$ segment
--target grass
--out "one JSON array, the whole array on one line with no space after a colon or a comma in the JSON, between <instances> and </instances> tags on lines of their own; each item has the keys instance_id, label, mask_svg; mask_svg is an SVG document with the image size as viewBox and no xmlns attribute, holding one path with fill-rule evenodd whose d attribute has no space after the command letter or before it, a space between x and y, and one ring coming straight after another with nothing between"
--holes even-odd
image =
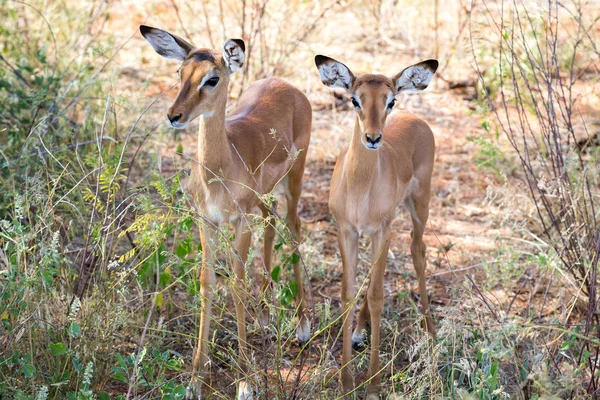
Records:
<instances>
[{"instance_id":1,"label":"grass","mask_svg":"<svg viewBox=\"0 0 600 400\"><path fill-rule=\"evenodd\" d=\"M251 81L275 72L309 93L315 119L301 208L304 239L298 250L310 279L313 337L304 349L294 341L294 283L289 269L296 252L282 221L275 221L278 233L269 303L271 322L266 328L256 322L261 257L260 242L266 221L250 214L253 245L250 257L256 267L248 269L248 327L253 369L250 377L264 399L340 398L340 260L335 238L335 226L326 209L328 182L336 155L353 122L350 112L321 87L311 59L317 53L342 55L358 69L394 73L405 64L438 53L442 66L436 88L430 93L399 99L400 107L421 114L434 128L439 146L428 236L429 286L439 330L436 342L423 332L408 249L409 222L403 213L396 222L386 276L381 357L386 398L522 399L594 398L597 318L589 315L591 262L580 276L572 273L541 228L534 198L528 195L525 174L499 123L520 115L512 104L497 121L489 104L465 105L466 101L444 85L478 74L467 66L474 57L479 63L487 92L496 106L510 74L498 67L499 41L493 42L493 17L499 16L491 4L451 2L451 12L443 13L422 3L358 2L352 8L334 1L316 6L310 2L239 3L235 2L172 2L167 13L158 2L124 10L105 2L71 3L1 1L0 83L0 398L26 399L183 398L190 374L200 308L197 268L202 256L196 211L191 208L185 187L196 136L193 130L174 137L161 122L174 92L167 89L175 82L174 68L146 54L140 37L128 37L142 21L218 45L226 35L241 36L254 46L248 68L232 81L232 103ZM236 327L230 291L232 233L225 229L222 236L211 338L211 398L233 398L238 376ZM585 122L596 108L579 85L598 86L582 64L597 61L592 42L584 34L575 66L580 75L572 90L589 109L580 116ZM593 4L580 20L560 10L566 33L575 32L579 20L589 33L596 29ZM354 397L364 396L369 348L355 354L358 387ZM580 161L566 164L574 174L594 167L593 148ZM569 39L566 35L557 51L560 68L568 68ZM400 30L394 29L408 11L422 15ZM362 258L358 286L368 277L368 266ZM527 36L545 31L544 21L539 19ZM299 15L286 25L278 23L283 15ZM536 107L523 99L524 111L530 114ZM361 241L361 253L367 255L368 243ZM595 194L598 182L590 180L590 191ZM349 48L340 49L340 36Z\"/></svg>"}]
</instances>

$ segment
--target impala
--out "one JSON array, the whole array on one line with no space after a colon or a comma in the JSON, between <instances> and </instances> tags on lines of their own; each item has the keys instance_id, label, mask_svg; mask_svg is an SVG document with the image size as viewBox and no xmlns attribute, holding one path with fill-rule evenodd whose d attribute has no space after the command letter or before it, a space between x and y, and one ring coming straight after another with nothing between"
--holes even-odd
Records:
<instances>
[{"instance_id":1,"label":"impala","mask_svg":"<svg viewBox=\"0 0 600 400\"><path fill-rule=\"evenodd\" d=\"M397 206L404 202L412 217L411 252L419 284L422 312L425 316L426 328L433 336L434 326L430 313L424 272L426 267L425 246L422 239L429 212L430 186L435 150L434 136L427 123L413 115L406 113L396 113L389 115L395 103L395 96L402 91L421 91L428 86L438 66L437 60L428 60L409 67L391 78L383 75L364 74L355 76L347 66L333 59L317 54L315 61L322 83L331 88L343 88L349 93L356 112L355 128L350 143L343 148L334 169L330 187L329 207L338 225L338 239L343 265L342 291L343 323L343 346L341 378L344 392L348 395L355 390L351 365L352 349L363 346L365 328L368 320L371 328L371 348L369 372L368 398L378 398L380 379L379 371L380 321L383 308L383 283L390 238L390 225L395 216ZM356 270L358 262L358 240L361 232L371 237L372 267L366 297L358 315L357 325L353 333Z\"/></svg>"},{"instance_id":2,"label":"impala","mask_svg":"<svg viewBox=\"0 0 600 400\"><path fill-rule=\"evenodd\" d=\"M246 305L245 267L252 238L244 216L259 207L264 218L272 216L272 210L260 201L259 194L270 193L278 183L283 184L287 202L286 225L299 241L301 225L297 212L307 151L311 132L311 107L305 95L286 82L276 78L260 80L249 86L227 118L225 114L230 75L242 67L245 59L245 45L241 39L226 40L221 51L195 47L184 40L163 30L142 25L140 29L141 33L159 55L182 62L178 72L181 82L179 93L166 116L174 128L184 128L195 118L199 118L199 132L196 162L193 166L188 189L203 220L201 225L202 261L200 276L202 304L198 342L193 361L192 376L188 397L200 396L202 382L208 368L208 341L214 288L216 284L214 267L218 245L218 228L221 223L232 222L235 232L234 280L232 284L237 322L239 366L247 373L249 357L246 338L245 309ZM299 323L296 332L300 344L309 340L310 331L303 291L301 266L296 262L294 269L298 290L297 298ZM268 223L264 235L264 262L266 271L261 290L267 290L271 266L271 259L275 230L272 223ZM253 397L251 385L242 379L238 386L238 399L249 399Z\"/></svg>"}]
</instances>

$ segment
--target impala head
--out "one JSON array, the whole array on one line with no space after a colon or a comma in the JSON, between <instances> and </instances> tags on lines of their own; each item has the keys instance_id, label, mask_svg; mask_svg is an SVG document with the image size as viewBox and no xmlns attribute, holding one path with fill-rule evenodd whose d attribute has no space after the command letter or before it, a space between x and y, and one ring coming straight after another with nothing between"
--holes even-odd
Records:
<instances>
[{"instance_id":1,"label":"impala head","mask_svg":"<svg viewBox=\"0 0 600 400\"><path fill-rule=\"evenodd\" d=\"M352 103L358 115L359 126L361 131L361 142L367 149L374 150L378 149L383 141L383 130L387 116L395 105L395 96L402 91L422 91L428 86L438 66L438 61L431 59L408 67L399 73L391 77L373 74L354 75L346 65L331 58L321 55L316 55L315 60L322 83L331 88L343 88L350 94Z\"/></svg>"},{"instance_id":2,"label":"impala head","mask_svg":"<svg viewBox=\"0 0 600 400\"><path fill-rule=\"evenodd\" d=\"M227 98L227 90L230 74L240 69L243 65L245 57L245 45L241 39L228 39L223 45L222 52L204 48L196 48L184 40L163 30L147 26L141 24L140 32L158 54L164 57L180 61L181 65L178 71L181 83L180 89L175 101L168 111L167 116L171 125L176 128L183 128L192 120L202 114L210 116L217 107L225 105Z\"/></svg>"}]
</instances>

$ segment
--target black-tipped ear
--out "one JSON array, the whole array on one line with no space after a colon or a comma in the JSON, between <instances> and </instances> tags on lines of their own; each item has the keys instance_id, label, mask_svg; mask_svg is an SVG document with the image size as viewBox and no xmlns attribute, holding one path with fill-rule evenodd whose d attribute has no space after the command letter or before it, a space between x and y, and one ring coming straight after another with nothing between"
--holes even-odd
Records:
<instances>
[{"instance_id":1,"label":"black-tipped ear","mask_svg":"<svg viewBox=\"0 0 600 400\"><path fill-rule=\"evenodd\" d=\"M145 38L146 36L146 34L150 32L153 28L149 26L143 25L141 25L139 26L140 32Z\"/></svg>"},{"instance_id":2,"label":"black-tipped ear","mask_svg":"<svg viewBox=\"0 0 600 400\"><path fill-rule=\"evenodd\" d=\"M228 68L230 73L232 73L242 68L245 60L245 42L241 39L227 39L223 45L222 53L225 62Z\"/></svg>"},{"instance_id":3,"label":"black-tipped ear","mask_svg":"<svg viewBox=\"0 0 600 400\"><path fill-rule=\"evenodd\" d=\"M182 61L186 58L188 53L195 47L183 39L166 31L156 28L144 25L140 25L140 32L142 35L151 45L158 54L164 57L177 60Z\"/></svg>"},{"instance_id":4,"label":"black-tipped ear","mask_svg":"<svg viewBox=\"0 0 600 400\"><path fill-rule=\"evenodd\" d=\"M244 53L245 53L245 42L241 39L230 39L234 42L241 48Z\"/></svg>"},{"instance_id":5,"label":"black-tipped ear","mask_svg":"<svg viewBox=\"0 0 600 400\"><path fill-rule=\"evenodd\" d=\"M429 59L424 61L420 64L425 64L429 67L433 74L434 73L438 70L439 64L438 60L434 59Z\"/></svg>"},{"instance_id":6,"label":"black-tipped ear","mask_svg":"<svg viewBox=\"0 0 600 400\"><path fill-rule=\"evenodd\" d=\"M331 58L323 55L315 55L315 64L319 72L322 83L326 86L332 88L337 87L345 89L346 91L350 91L354 81L354 75L346 65Z\"/></svg>"},{"instance_id":7,"label":"black-tipped ear","mask_svg":"<svg viewBox=\"0 0 600 400\"><path fill-rule=\"evenodd\" d=\"M326 56L322 55L318 54L320 55L316 55L314 60L315 62L316 67L318 68L324 63L329 60L330 61L336 61Z\"/></svg>"},{"instance_id":8,"label":"black-tipped ear","mask_svg":"<svg viewBox=\"0 0 600 400\"><path fill-rule=\"evenodd\" d=\"M421 91L427 88L433 77L439 65L438 61L434 59L429 59L408 67L398 74L392 77L397 93L404 91Z\"/></svg>"}]
</instances>

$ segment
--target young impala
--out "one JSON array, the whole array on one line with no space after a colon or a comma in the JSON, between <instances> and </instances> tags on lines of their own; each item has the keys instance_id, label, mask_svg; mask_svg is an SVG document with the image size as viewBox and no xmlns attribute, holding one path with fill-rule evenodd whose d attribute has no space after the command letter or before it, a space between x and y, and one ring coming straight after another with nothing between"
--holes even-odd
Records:
<instances>
[{"instance_id":1,"label":"young impala","mask_svg":"<svg viewBox=\"0 0 600 400\"><path fill-rule=\"evenodd\" d=\"M311 130L311 107L306 97L298 89L279 79L273 78L258 81L248 87L226 120L225 115L230 74L242 68L245 57L245 45L241 39L226 40L221 51L202 48L196 48L182 39L163 30L142 25L139 30L159 55L182 62L179 72L181 87L175 101L166 115L174 128L185 128L194 118L199 117L199 133L196 163L192 167L189 190L201 215L202 266L200 275L202 304L198 343L193 362L192 377L188 397L200 397L202 378L208 367L208 342L213 292L216 282L214 267L218 245L217 229L220 223L232 222L235 230L235 249L237 253L233 267L235 278L233 285L239 348L239 366L246 371L248 358L245 321L246 293L244 268L251 242L251 234L246 225L244 215L259 207L265 219L271 215L270 209L262 203L257 194L270 193L280 181L284 186L287 202L286 224L297 240L300 238L300 220L297 214L297 207L302 188L302 180ZM300 343L309 341L310 329L305 306L301 267L297 262L294 268L298 291L297 295L299 323L296 333ZM275 229L269 223L264 234L264 261L267 279L270 275L271 259ZM251 385L242 380L238 387L238 399L252 399ZM263 292L268 286L264 280L262 287Z\"/></svg>"},{"instance_id":2,"label":"young impala","mask_svg":"<svg viewBox=\"0 0 600 400\"><path fill-rule=\"evenodd\" d=\"M380 320L383 307L383 283L390 238L390 225L395 216L397 206L403 202L411 213L413 223L411 252L418 279L423 313L426 319L426 329L434 335L434 325L430 314L424 273L426 268L425 247L422 238L429 211L430 185L435 149L434 137L430 128L424 121L409 113L395 113L388 117L395 103L395 97L400 91L426 89L438 66L437 60L428 60L409 67L393 77L368 74L355 76L344 64L319 54L314 60L322 81L326 86L344 88L352 97L352 103L357 113L354 131L349 145L344 147L335 166L330 187L329 207L338 224L338 239L343 263L342 306L345 317L343 326L342 385L346 394L354 391L354 382L351 370L352 349L362 346L367 319L371 327L371 346L368 394L376 399L380 382L379 367ZM371 237L372 245L372 263L371 276L365 300L359 312L356 329L352 332L354 315L355 281L358 258L358 240L361 232Z\"/></svg>"}]
</instances>

